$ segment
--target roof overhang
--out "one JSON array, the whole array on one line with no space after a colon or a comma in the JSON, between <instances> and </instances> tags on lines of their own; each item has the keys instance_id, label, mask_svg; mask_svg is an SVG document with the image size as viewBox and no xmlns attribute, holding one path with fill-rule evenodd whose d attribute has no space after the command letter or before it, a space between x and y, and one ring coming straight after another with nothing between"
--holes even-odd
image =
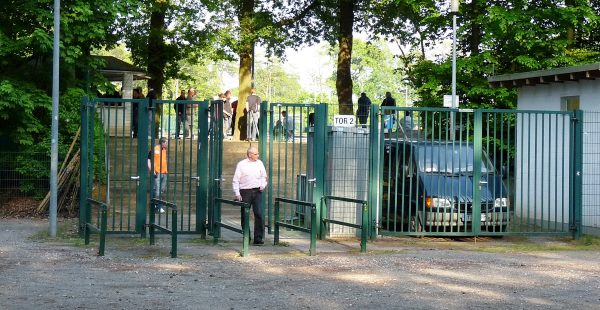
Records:
<instances>
[{"instance_id":1,"label":"roof overhang","mask_svg":"<svg viewBox=\"0 0 600 310\"><path fill-rule=\"evenodd\" d=\"M493 87L517 88L527 86L532 86L540 84L561 83L569 81L591 80L593 79L600 78L600 63L594 63L583 65L546 70L533 71L520 73L493 76L488 78L488 82L492 88Z\"/></svg>"},{"instance_id":2,"label":"roof overhang","mask_svg":"<svg viewBox=\"0 0 600 310\"><path fill-rule=\"evenodd\" d=\"M123 81L124 75L128 73L133 75L133 80L143 80L150 79L142 69L124 61L112 56L94 56L95 58L103 61L106 65L97 70L110 81Z\"/></svg>"}]
</instances>

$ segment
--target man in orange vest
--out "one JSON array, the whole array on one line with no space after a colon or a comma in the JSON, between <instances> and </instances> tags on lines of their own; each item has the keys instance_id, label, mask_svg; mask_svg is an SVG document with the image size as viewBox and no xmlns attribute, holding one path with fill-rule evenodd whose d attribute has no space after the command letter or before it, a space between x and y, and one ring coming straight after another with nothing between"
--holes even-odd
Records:
<instances>
[{"instance_id":1,"label":"man in orange vest","mask_svg":"<svg viewBox=\"0 0 600 310\"><path fill-rule=\"evenodd\" d=\"M148 162L149 169L153 172L154 180L154 185L153 198L161 199L166 191L167 187L167 175L168 171L167 166L167 155L168 139L165 137L161 137L159 140L159 144L154 147L153 152L153 160L151 164L149 157ZM165 211L161 204L157 208L157 212L164 213Z\"/></svg>"}]
</instances>

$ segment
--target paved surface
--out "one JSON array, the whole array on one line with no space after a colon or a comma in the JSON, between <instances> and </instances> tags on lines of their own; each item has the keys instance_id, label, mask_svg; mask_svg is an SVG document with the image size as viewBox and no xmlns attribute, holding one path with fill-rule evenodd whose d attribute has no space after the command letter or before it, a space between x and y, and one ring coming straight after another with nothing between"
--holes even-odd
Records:
<instances>
[{"instance_id":1,"label":"paved surface","mask_svg":"<svg viewBox=\"0 0 600 310\"><path fill-rule=\"evenodd\" d=\"M307 256L308 241L300 235L285 233L282 246L251 247L250 257L241 258L238 253L242 243L231 238L217 245L189 236L182 237L179 246L179 259L169 259L169 239L162 235L157 245L151 246L136 237L109 236L105 257L96 257L97 243L84 247L80 239L71 237L75 229L73 222L60 224L67 230L57 241L44 238L47 220L14 220L0 219L0 309L322 309L552 309L597 309L600 304L600 251L556 251L556 246L570 247L569 240L541 239L528 240L500 239L464 239L460 241L445 239L385 238L368 244L369 254L360 254L358 240L320 241L317 248L318 256ZM524 245L548 244L548 250L516 251ZM495 249L505 249L498 252L489 252Z\"/></svg>"}]
</instances>

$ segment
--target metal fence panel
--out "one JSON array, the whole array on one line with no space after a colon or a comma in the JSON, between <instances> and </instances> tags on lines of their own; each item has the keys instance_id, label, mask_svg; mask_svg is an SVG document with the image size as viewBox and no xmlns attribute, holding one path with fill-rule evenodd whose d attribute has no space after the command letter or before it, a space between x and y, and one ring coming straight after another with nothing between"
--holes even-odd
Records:
<instances>
[{"instance_id":1,"label":"metal fence panel","mask_svg":"<svg viewBox=\"0 0 600 310\"><path fill-rule=\"evenodd\" d=\"M316 161L322 162L321 158L315 158L315 145L308 142L322 129L314 127L318 116L319 105L309 104L299 104L271 103L269 110L269 127L267 131L261 130L260 136L261 141L269 140L268 161L267 167L269 176L269 184L267 196L268 220L270 231L273 226L273 210L275 198L284 198L308 202L321 198L314 195L317 188L324 186L324 180L316 181L323 174L323 170L312 164ZM283 204L281 210L281 220L295 226L310 227L310 208L302 205ZM317 147L322 149L322 144Z\"/></svg>"},{"instance_id":2,"label":"metal fence panel","mask_svg":"<svg viewBox=\"0 0 600 310\"><path fill-rule=\"evenodd\" d=\"M114 99L93 99L84 108L82 115L88 118L81 124L87 124L87 129L82 131L82 147L87 146L84 163L82 158L82 169L86 178L83 183L86 188L82 192L86 196L108 204L108 231L112 233L138 233L145 234L145 228L149 198L153 196L154 183L152 154L149 153L163 136L169 140L167 152L167 181L161 199L175 203L179 209L177 230L181 233L200 233L204 230L206 199L198 196L199 192L206 196L206 190L201 190L200 184L207 183L208 174L199 162L206 163L208 160L198 161L209 152L201 147L207 148L208 131L199 132L208 122L208 102L186 101L171 101L139 99ZM180 119L176 115L177 106L184 106L190 111L186 118ZM157 224L170 225L169 214L165 212L158 217ZM188 127L187 137L183 137L184 126ZM201 209L195 206L201 202ZM176 130L179 126L179 136Z\"/></svg>"},{"instance_id":3,"label":"metal fence panel","mask_svg":"<svg viewBox=\"0 0 600 310\"><path fill-rule=\"evenodd\" d=\"M380 219L384 234L425 235L502 235L514 233L554 233L567 234L572 231L574 220L572 195L573 187L573 167L569 163L573 158L573 113L567 112L435 109L429 108L385 108L381 109L379 128L381 153L383 161Z\"/></svg>"},{"instance_id":4,"label":"metal fence panel","mask_svg":"<svg viewBox=\"0 0 600 310\"><path fill-rule=\"evenodd\" d=\"M582 219L583 229L585 233L590 233L600 235L600 142L600 112L594 111L586 111L583 128L583 164L582 209Z\"/></svg>"}]
</instances>

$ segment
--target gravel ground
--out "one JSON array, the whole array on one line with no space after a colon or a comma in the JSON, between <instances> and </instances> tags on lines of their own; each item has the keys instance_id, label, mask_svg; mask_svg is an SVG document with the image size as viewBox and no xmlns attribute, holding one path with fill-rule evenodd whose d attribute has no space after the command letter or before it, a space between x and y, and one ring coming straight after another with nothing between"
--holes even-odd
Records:
<instances>
[{"instance_id":1,"label":"gravel ground","mask_svg":"<svg viewBox=\"0 0 600 310\"><path fill-rule=\"evenodd\" d=\"M552 250L490 253L485 251L498 247L523 246L523 240L491 239L458 241L441 239L387 238L368 244L369 254L360 254L357 240L320 241L317 246L318 255L311 257L305 254L307 245L304 239L285 239L286 246L251 247L250 257L239 257L240 241L232 240L216 245L189 237L181 239L178 259L170 259L168 237L161 236L157 246L150 246L136 238L111 236L107 238L106 257L96 257L97 243L81 247L79 239L63 238L51 241L42 236L47 229L47 220L17 219L0 219L0 309L295 309L533 309L600 309L600 251L558 251ZM549 242L553 244L570 243L562 239L537 239L526 241L532 243Z\"/></svg>"}]
</instances>

